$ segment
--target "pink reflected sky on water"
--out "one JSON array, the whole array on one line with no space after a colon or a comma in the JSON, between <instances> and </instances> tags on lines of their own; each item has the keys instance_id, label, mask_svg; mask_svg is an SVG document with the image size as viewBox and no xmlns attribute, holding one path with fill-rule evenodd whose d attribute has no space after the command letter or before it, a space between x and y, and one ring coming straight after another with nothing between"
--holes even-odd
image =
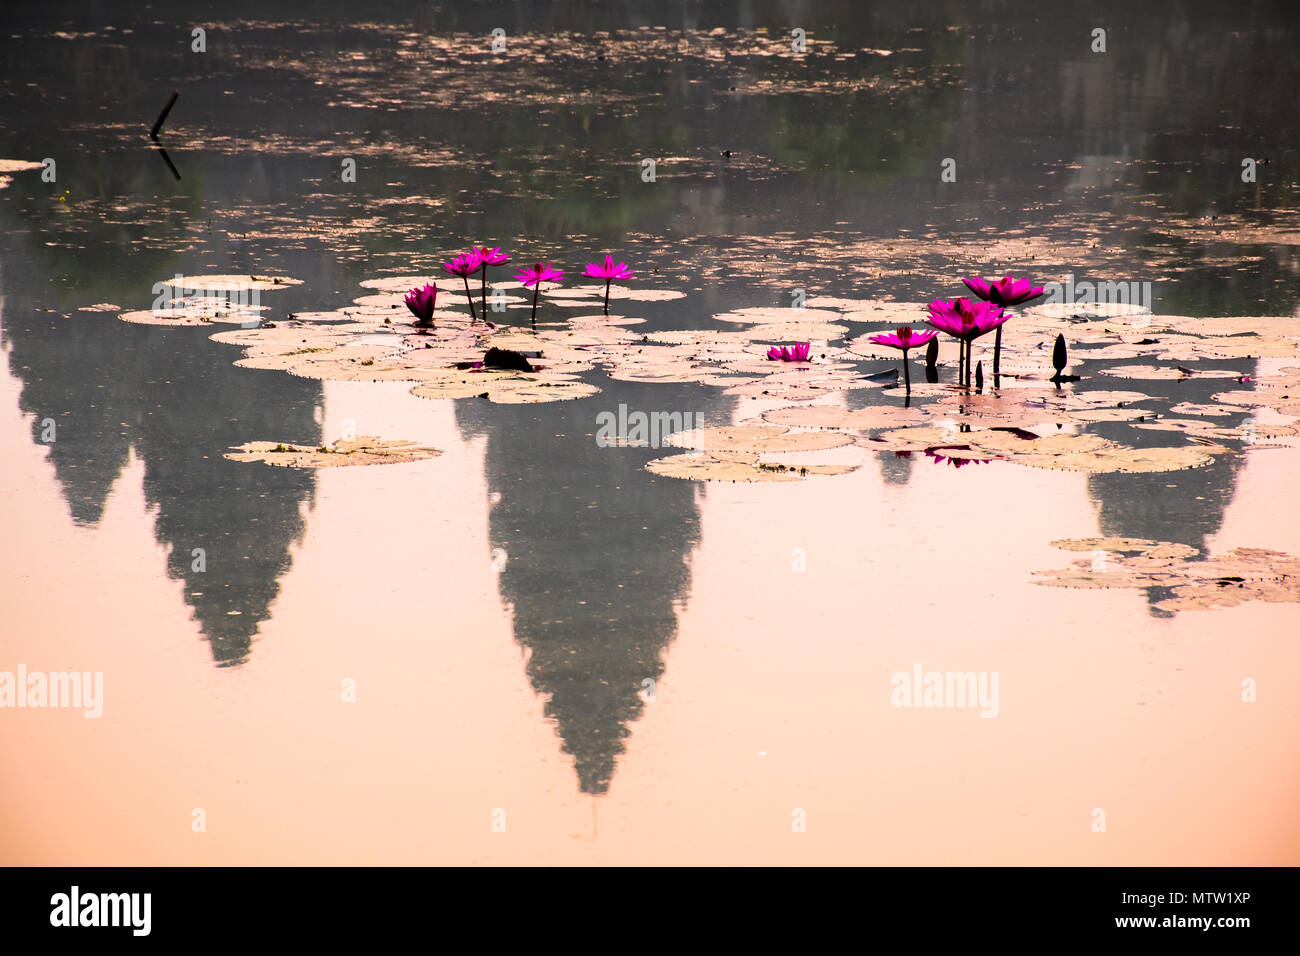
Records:
<instances>
[{"instance_id":1,"label":"pink reflected sky on water","mask_svg":"<svg viewBox=\"0 0 1300 956\"><path fill-rule=\"evenodd\" d=\"M1 710L0 862L8 864L696 863L1037 864L1293 864L1300 862L1298 704L1279 678L1300 666L1298 606L1257 604L1153 619L1142 591L1053 589L1032 584L1031 573L1069 563L1048 541L1099 533L1085 476L994 464L959 470L917 462L907 485L885 485L874 462L848 476L809 484L711 485L698 491L702 532L663 678L629 736L607 796L580 794L573 767L529 682L492 564L481 440L461 440L450 403L431 403L383 386L325 383L326 437L352 417L359 431L427 441L447 452L433 461L385 468L321 470L314 512L247 664L218 670L155 540L136 458L124 470L98 527L76 528L17 404L17 381L0 379L0 520L10 544L0 556L4 613L0 668L103 670L105 716L89 721L78 711ZM1285 503L1300 480L1300 453L1250 452L1212 550L1248 545L1300 553L1300 517ZM1000 672L1000 716L982 720L975 710L907 710L890 706L890 674L920 664L928 670ZM431 501L436 540L404 533L411 500ZM1258 680L1258 702L1241 703L1242 678ZM358 703L340 702L342 679L356 679ZM1106 833L1090 832L1093 808L1106 810ZM194 807L206 810L207 832L190 831ZM791 832L794 809L806 811L807 833ZM807 572L792 572L793 548L806 551ZM506 810L506 832L491 831L493 809Z\"/></svg>"}]
</instances>

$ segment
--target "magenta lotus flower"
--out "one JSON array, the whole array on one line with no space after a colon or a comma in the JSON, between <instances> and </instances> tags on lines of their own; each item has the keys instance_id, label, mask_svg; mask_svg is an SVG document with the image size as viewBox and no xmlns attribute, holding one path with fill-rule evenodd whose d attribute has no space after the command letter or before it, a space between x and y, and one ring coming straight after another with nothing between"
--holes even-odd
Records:
<instances>
[{"instance_id":1,"label":"magenta lotus flower","mask_svg":"<svg viewBox=\"0 0 1300 956\"><path fill-rule=\"evenodd\" d=\"M1001 306L1013 306L1036 299L1044 294L1044 287L1034 286L1029 278L1017 279L1007 276L1001 280L991 283L979 277L963 278L963 283L979 298Z\"/></svg>"},{"instance_id":2,"label":"magenta lotus flower","mask_svg":"<svg viewBox=\"0 0 1300 956\"><path fill-rule=\"evenodd\" d=\"M884 333L870 336L869 340L877 344L897 348L905 352L912 348L926 345L938 335L937 331L914 332L909 326L900 327L893 333Z\"/></svg>"},{"instance_id":3,"label":"magenta lotus flower","mask_svg":"<svg viewBox=\"0 0 1300 956\"><path fill-rule=\"evenodd\" d=\"M481 312L486 321L486 270L488 266L495 266L502 265L510 261L510 256L503 253L499 247L479 247L471 250L479 256L480 264L481 292Z\"/></svg>"},{"instance_id":4,"label":"magenta lotus flower","mask_svg":"<svg viewBox=\"0 0 1300 956\"><path fill-rule=\"evenodd\" d=\"M773 347L768 350L767 356L770 360L788 362L808 362L809 358L811 342L797 342L789 347Z\"/></svg>"},{"instance_id":5,"label":"magenta lotus flower","mask_svg":"<svg viewBox=\"0 0 1300 956\"><path fill-rule=\"evenodd\" d=\"M495 266L502 265L510 261L510 256L503 253L500 247L491 248L485 247L476 249L476 251L483 265Z\"/></svg>"},{"instance_id":6,"label":"magenta lotus flower","mask_svg":"<svg viewBox=\"0 0 1300 956\"><path fill-rule=\"evenodd\" d=\"M965 297L948 301L936 299L927 306L930 313L928 322L931 326L966 342L971 341L998 327L1009 318L1001 307L986 301L973 302Z\"/></svg>"},{"instance_id":7,"label":"magenta lotus flower","mask_svg":"<svg viewBox=\"0 0 1300 956\"><path fill-rule=\"evenodd\" d=\"M1029 278L1015 279L1007 275L1002 280L990 283L979 277L971 277L961 280L978 297L999 306L1014 306L1036 299L1044 294L1044 287L1034 286ZM1002 330L999 326L995 340L993 369L995 376L999 374Z\"/></svg>"},{"instance_id":8,"label":"magenta lotus flower","mask_svg":"<svg viewBox=\"0 0 1300 956\"><path fill-rule=\"evenodd\" d=\"M870 336L869 341L881 345L900 349L903 353L903 366L905 382L905 386L910 392L910 369L907 362L907 353L911 348L925 346L938 335L937 331L914 332L908 325L896 329L895 333L884 333Z\"/></svg>"},{"instance_id":9,"label":"magenta lotus flower","mask_svg":"<svg viewBox=\"0 0 1300 956\"><path fill-rule=\"evenodd\" d=\"M1011 317L1004 313L1004 308L985 301L973 302L965 297L949 301L935 300L929 306L930 317L928 321L930 325L959 339L961 345L958 375L959 381L969 385L971 344L974 339L998 328Z\"/></svg>"},{"instance_id":10,"label":"magenta lotus flower","mask_svg":"<svg viewBox=\"0 0 1300 956\"><path fill-rule=\"evenodd\" d=\"M530 285L534 287L534 295L531 320L534 327L541 282L558 282L562 280L563 272L552 267L549 262L544 263L540 262L515 274L515 278L526 287Z\"/></svg>"},{"instance_id":11,"label":"magenta lotus flower","mask_svg":"<svg viewBox=\"0 0 1300 956\"><path fill-rule=\"evenodd\" d=\"M558 282L562 280L563 272L552 267L549 262L545 263L540 262L515 274L515 278L525 286L535 286L542 282Z\"/></svg>"},{"instance_id":12,"label":"magenta lotus flower","mask_svg":"<svg viewBox=\"0 0 1300 956\"><path fill-rule=\"evenodd\" d=\"M483 262L478 250L474 249L469 252L459 255L449 262L443 264L443 269L450 274L466 278L478 270Z\"/></svg>"},{"instance_id":13,"label":"magenta lotus flower","mask_svg":"<svg viewBox=\"0 0 1300 956\"><path fill-rule=\"evenodd\" d=\"M466 294L471 313L472 320L477 320L467 277L480 269L482 262L478 249L471 249L470 251L454 258L451 262L443 263L443 269L450 274L459 276L464 280Z\"/></svg>"},{"instance_id":14,"label":"magenta lotus flower","mask_svg":"<svg viewBox=\"0 0 1300 956\"><path fill-rule=\"evenodd\" d=\"M419 320L417 324L424 326L432 326L437 291L435 284L426 283L423 289L413 288L403 297L408 308Z\"/></svg>"},{"instance_id":15,"label":"magenta lotus flower","mask_svg":"<svg viewBox=\"0 0 1300 956\"><path fill-rule=\"evenodd\" d=\"M603 265L595 263L588 264L583 274L590 277L604 279L606 284L604 310L608 315L610 286L613 279L628 279L633 278L635 273L624 263L615 264L611 255L607 255Z\"/></svg>"}]
</instances>

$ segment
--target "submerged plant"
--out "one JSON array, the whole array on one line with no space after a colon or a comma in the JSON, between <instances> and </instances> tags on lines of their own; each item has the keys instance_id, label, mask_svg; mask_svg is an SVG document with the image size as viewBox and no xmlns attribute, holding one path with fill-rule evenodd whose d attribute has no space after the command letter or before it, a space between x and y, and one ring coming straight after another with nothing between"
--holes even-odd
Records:
<instances>
[{"instance_id":1,"label":"submerged plant","mask_svg":"<svg viewBox=\"0 0 1300 956\"><path fill-rule=\"evenodd\" d=\"M767 355L769 360L788 362L808 362L811 345L811 342L797 342L790 346L773 347L768 350Z\"/></svg>"},{"instance_id":2,"label":"submerged plant","mask_svg":"<svg viewBox=\"0 0 1300 956\"><path fill-rule=\"evenodd\" d=\"M592 263L587 265L584 274L589 277L605 279L605 287L604 312L608 315L610 286L613 279L631 279L635 273L624 263L615 264L611 255L607 255L603 264Z\"/></svg>"},{"instance_id":3,"label":"submerged plant","mask_svg":"<svg viewBox=\"0 0 1300 956\"><path fill-rule=\"evenodd\" d=\"M915 332L908 325L896 329L895 333L884 333L870 336L869 340L877 344L900 349L903 353L903 368L906 388L910 391L910 372L907 360L907 353L911 348L924 346L932 342L937 338L938 332L934 331Z\"/></svg>"},{"instance_id":4,"label":"submerged plant","mask_svg":"<svg viewBox=\"0 0 1300 956\"><path fill-rule=\"evenodd\" d=\"M516 274L515 278L526 287L530 285L534 287L531 322L535 326L538 297L541 282L560 282L563 275L562 271L551 267L549 262L543 263L539 262L532 267L527 268Z\"/></svg>"},{"instance_id":5,"label":"submerged plant","mask_svg":"<svg viewBox=\"0 0 1300 956\"><path fill-rule=\"evenodd\" d=\"M1007 275L1001 280L991 283L979 277L970 277L961 280L978 297L995 305L1006 307L1019 305L1033 300L1043 295L1046 290L1041 286L1034 286L1029 278L1016 279ZM993 370L996 377L1000 371L1000 356L1002 336L1002 330L999 325L995 340Z\"/></svg>"},{"instance_id":6,"label":"submerged plant","mask_svg":"<svg viewBox=\"0 0 1300 956\"><path fill-rule=\"evenodd\" d=\"M434 327L433 316L437 292L436 285L432 283L426 283L423 289L413 287L404 297L404 301L408 308L417 318L417 325L430 327Z\"/></svg>"},{"instance_id":7,"label":"submerged plant","mask_svg":"<svg viewBox=\"0 0 1300 956\"><path fill-rule=\"evenodd\" d=\"M487 311L486 302L486 270L488 266L497 266L510 262L510 256L503 253L499 247L482 247L476 249L480 262L481 294L481 313L485 320Z\"/></svg>"},{"instance_id":8,"label":"submerged plant","mask_svg":"<svg viewBox=\"0 0 1300 956\"><path fill-rule=\"evenodd\" d=\"M476 248L468 252L454 258L451 262L443 263L443 269L450 274L459 276L464 280L466 294L470 309L472 321L477 319L475 312L468 280L469 276L480 269L482 262L480 254Z\"/></svg>"}]
</instances>

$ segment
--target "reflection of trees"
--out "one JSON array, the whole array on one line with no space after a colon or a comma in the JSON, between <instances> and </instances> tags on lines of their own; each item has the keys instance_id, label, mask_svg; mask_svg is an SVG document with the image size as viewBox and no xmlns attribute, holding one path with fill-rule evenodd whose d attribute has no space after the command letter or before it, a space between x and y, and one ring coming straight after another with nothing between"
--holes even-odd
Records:
<instances>
[{"instance_id":1,"label":"reflection of trees","mask_svg":"<svg viewBox=\"0 0 1300 956\"><path fill-rule=\"evenodd\" d=\"M185 582L185 593L218 664L235 664L246 660L250 644L278 589L278 576L289 566L288 546L303 533L300 503L314 495L313 473L242 465L220 457L229 446L264 436L316 443L321 437L313 415L322 393L318 382L234 368L234 350L202 341L212 330L157 328L119 322L115 313L73 313L67 318L37 308L46 301L111 302L148 306L151 283L170 274L169 252L131 255L139 272L87 266L82 248L95 249L98 264L113 261L126 243L115 224L104 223L96 212L71 211L39 225L40 242L24 241L28 227L11 229L8 207L0 206L0 253L6 266L1 279L6 303L3 332L10 372L22 382L19 407L33 416L33 441L39 441L44 418L54 418L58 432L47 453L74 521L88 525L99 523L111 488L133 448L144 461L146 498L156 511L155 535L169 549L168 574ZM192 571L194 548L206 551L206 572ZM20 201L19 208L40 221L43 214ZM50 277L73 276L68 286L55 285ZM68 176L73 193L87 184Z\"/></svg>"},{"instance_id":2,"label":"reflection of trees","mask_svg":"<svg viewBox=\"0 0 1300 956\"><path fill-rule=\"evenodd\" d=\"M321 394L318 382L234 368L231 350L194 340L204 332L127 325L109 312L60 320L41 312L26 320L28 296L14 281L6 274L6 335L10 372L23 381L19 407L35 416L34 439L39 437L41 419L52 416L57 424L57 440L48 446L50 460L74 520L91 526L100 520L110 490L133 447L144 463L146 499L155 512L155 536L169 548L168 575L184 581L185 593L218 664L241 664L278 588L278 576L289 568L289 545L303 533L300 503L314 496L314 475L310 471L257 467L225 460L221 454L231 445L266 436L313 443L321 439L313 414ZM192 571L194 547L205 549L206 572Z\"/></svg>"},{"instance_id":3,"label":"reflection of trees","mask_svg":"<svg viewBox=\"0 0 1300 956\"><path fill-rule=\"evenodd\" d=\"M1246 462L1243 454L1219 455L1203 468L1145 474L1105 474L1088 476L1087 488L1097 507L1100 535L1179 542L1205 551L1207 538L1217 533L1234 494L1237 474ZM1107 390L1135 385L1153 398L1142 406L1158 408L1167 415L1168 405L1183 402L1212 404L1212 394L1233 387L1230 379L1137 382L1100 376L1078 383L1083 391ZM1175 433L1132 428L1124 423L1100 423L1088 430L1126 445L1141 447L1164 447L1181 444L1185 440ZM1234 415L1211 419L1216 426L1236 429L1248 416ZM1253 362L1225 361L1215 365L1253 372ZM1163 589L1148 589L1148 600L1151 605L1169 595ZM1143 364L1141 359L1131 363L1117 362L1109 364Z\"/></svg>"},{"instance_id":4,"label":"reflection of trees","mask_svg":"<svg viewBox=\"0 0 1300 956\"><path fill-rule=\"evenodd\" d=\"M319 382L239 369L230 364L231 349L190 350L191 358L153 350L159 361L156 376L138 383L142 407L150 409L134 443L145 464L144 489L149 506L156 508L155 537L169 548L167 574L184 582L184 595L211 646L214 659L221 666L243 663L279 589L279 577L291 564L289 548L306 530L300 503L314 501L315 475L311 470L265 467L226 460L221 454L231 446L265 436L316 445L322 438L313 414L322 394ZM193 571L192 550L205 549L206 570ZM184 377L175 374L176 367L186 368Z\"/></svg>"},{"instance_id":5,"label":"reflection of trees","mask_svg":"<svg viewBox=\"0 0 1300 956\"><path fill-rule=\"evenodd\" d=\"M630 724L641 716L643 680L660 680L665 649L675 636L677 607L689 591L688 555L698 542L700 526L694 499L705 491L693 482L652 476L643 463L670 451L629 448L599 448L594 440L596 414L625 402L630 410L701 411L711 423L727 420L729 402L717 390L667 386L629 386L611 381L607 390L591 400L518 407L461 401L456 416L464 433L487 435L486 476L494 501L489 517L491 545L509 554L500 579L501 596L513 607L515 640L529 652L527 674L536 691L547 698L545 713L554 720L565 751L573 756L582 792L597 794L607 792ZM713 403L702 409L701 396Z\"/></svg>"}]
</instances>

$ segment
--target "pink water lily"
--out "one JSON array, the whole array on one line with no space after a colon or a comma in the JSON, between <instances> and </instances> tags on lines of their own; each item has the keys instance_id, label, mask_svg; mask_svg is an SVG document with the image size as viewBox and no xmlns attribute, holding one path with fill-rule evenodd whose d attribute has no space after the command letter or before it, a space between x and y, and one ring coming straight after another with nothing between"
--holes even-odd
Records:
<instances>
[{"instance_id":1,"label":"pink water lily","mask_svg":"<svg viewBox=\"0 0 1300 956\"><path fill-rule=\"evenodd\" d=\"M1044 294L1046 288L1033 285L1031 280L1027 278L1017 279L1009 276L991 283L979 277L971 277L961 280L979 298L1001 306L1013 306L1036 299Z\"/></svg>"},{"instance_id":2,"label":"pink water lily","mask_svg":"<svg viewBox=\"0 0 1300 956\"><path fill-rule=\"evenodd\" d=\"M413 287L404 297L404 301L408 308L419 320L417 324L424 326L433 326L433 315L437 292L435 284L426 283L423 289Z\"/></svg>"},{"instance_id":3,"label":"pink water lily","mask_svg":"<svg viewBox=\"0 0 1300 956\"><path fill-rule=\"evenodd\" d=\"M930 314L928 322L931 326L966 342L971 341L995 329L1009 318L1001 307L985 301L974 302L966 298L959 298L949 301L936 299L927 306Z\"/></svg>"},{"instance_id":4,"label":"pink water lily","mask_svg":"<svg viewBox=\"0 0 1300 956\"><path fill-rule=\"evenodd\" d=\"M503 253L500 247L489 248L487 247L480 247L476 251L481 261L485 265L495 266L504 264L510 261L510 256Z\"/></svg>"},{"instance_id":5,"label":"pink water lily","mask_svg":"<svg viewBox=\"0 0 1300 956\"><path fill-rule=\"evenodd\" d=\"M526 268L516 274L515 278L526 287L534 286L534 296L532 310L532 323L535 327L536 311L541 282L558 282L562 280L563 275L562 271L552 267L549 262L543 263L539 262L532 267Z\"/></svg>"},{"instance_id":6,"label":"pink water lily","mask_svg":"<svg viewBox=\"0 0 1300 956\"><path fill-rule=\"evenodd\" d=\"M928 307L930 315L928 324L959 339L961 347L958 376L960 381L969 384L970 370L970 347L974 339L998 328L1010 317L1003 308L986 301L973 302L966 298L959 298L949 301L935 299ZM961 368L964 361L964 376Z\"/></svg>"},{"instance_id":7,"label":"pink water lily","mask_svg":"<svg viewBox=\"0 0 1300 956\"><path fill-rule=\"evenodd\" d=\"M604 310L608 315L610 284L615 279L628 279L633 278L635 273L624 263L614 263L612 255L606 255L603 265L595 263L588 264L585 269L584 275L595 278L603 278L606 284Z\"/></svg>"},{"instance_id":8,"label":"pink water lily","mask_svg":"<svg viewBox=\"0 0 1300 956\"><path fill-rule=\"evenodd\" d=\"M1034 286L1029 278L1016 279L1008 275L1001 280L991 283L979 277L971 277L961 280L977 296L996 305L1005 306L1015 306L1038 298L1044 294L1045 288L1041 286ZM999 374L1002 330L999 326L995 340L993 368L995 376Z\"/></svg>"},{"instance_id":9,"label":"pink water lily","mask_svg":"<svg viewBox=\"0 0 1300 956\"><path fill-rule=\"evenodd\" d=\"M910 392L910 369L907 362L907 353L911 348L925 346L938 335L938 331L928 331L916 332L908 326L899 327L892 333L883 333L870 336L869 341L881 345L900 349L903 353L903 366L905 382L905 386Z\"/></svg>"},{"instance_id":10,"label":"pink water lily","mask_svg":"<svg viewBox=\"0 0 1300 956\"><path fill-rule=\"evenodd\" d=\"M811 342L796 342L791 346L773 347L768 350L767 356L770 360L788 362L808 362L809 358Z\"/></svg>"},{"instance_id":11,"label":"pink water lily","mask_svg":"<svg viewBox=\"0 0 1300 956\"><path fill-rule=\"evenodd\" d=\"M457 256L449 262L443 263L443 269L450 274L465 278L477 271L483 263L478 249L474 249L469 252Z\"/></svg>"},{"instance_id":12,"label":"pink water lily","mask_svg":"<svg viewBox=\"0 0 1300 956\"><path fill-rule=\"evenodd\" d=\"M443 263L443 269L450 274L460 276L464 282L467 299L471 312L472 321L477 319L468 282L468 276L481 269L482 261L479 251L475 248L470 251L456 257L450 262Z\"/></svg>"},{"instance_id":13,"label":"pink water lily","mask_svg":"<svg viewBox=\"0 0 1300 956\"><path fill-rule=\"evenodd\" d=\"M870 336L869 340L877 344L897 348L905 352L912 348L926 345L938 335L938 331L926 331L916 332L907 326L896 328L895 333L884 333Z\"/></svg>"}]
</instances>

